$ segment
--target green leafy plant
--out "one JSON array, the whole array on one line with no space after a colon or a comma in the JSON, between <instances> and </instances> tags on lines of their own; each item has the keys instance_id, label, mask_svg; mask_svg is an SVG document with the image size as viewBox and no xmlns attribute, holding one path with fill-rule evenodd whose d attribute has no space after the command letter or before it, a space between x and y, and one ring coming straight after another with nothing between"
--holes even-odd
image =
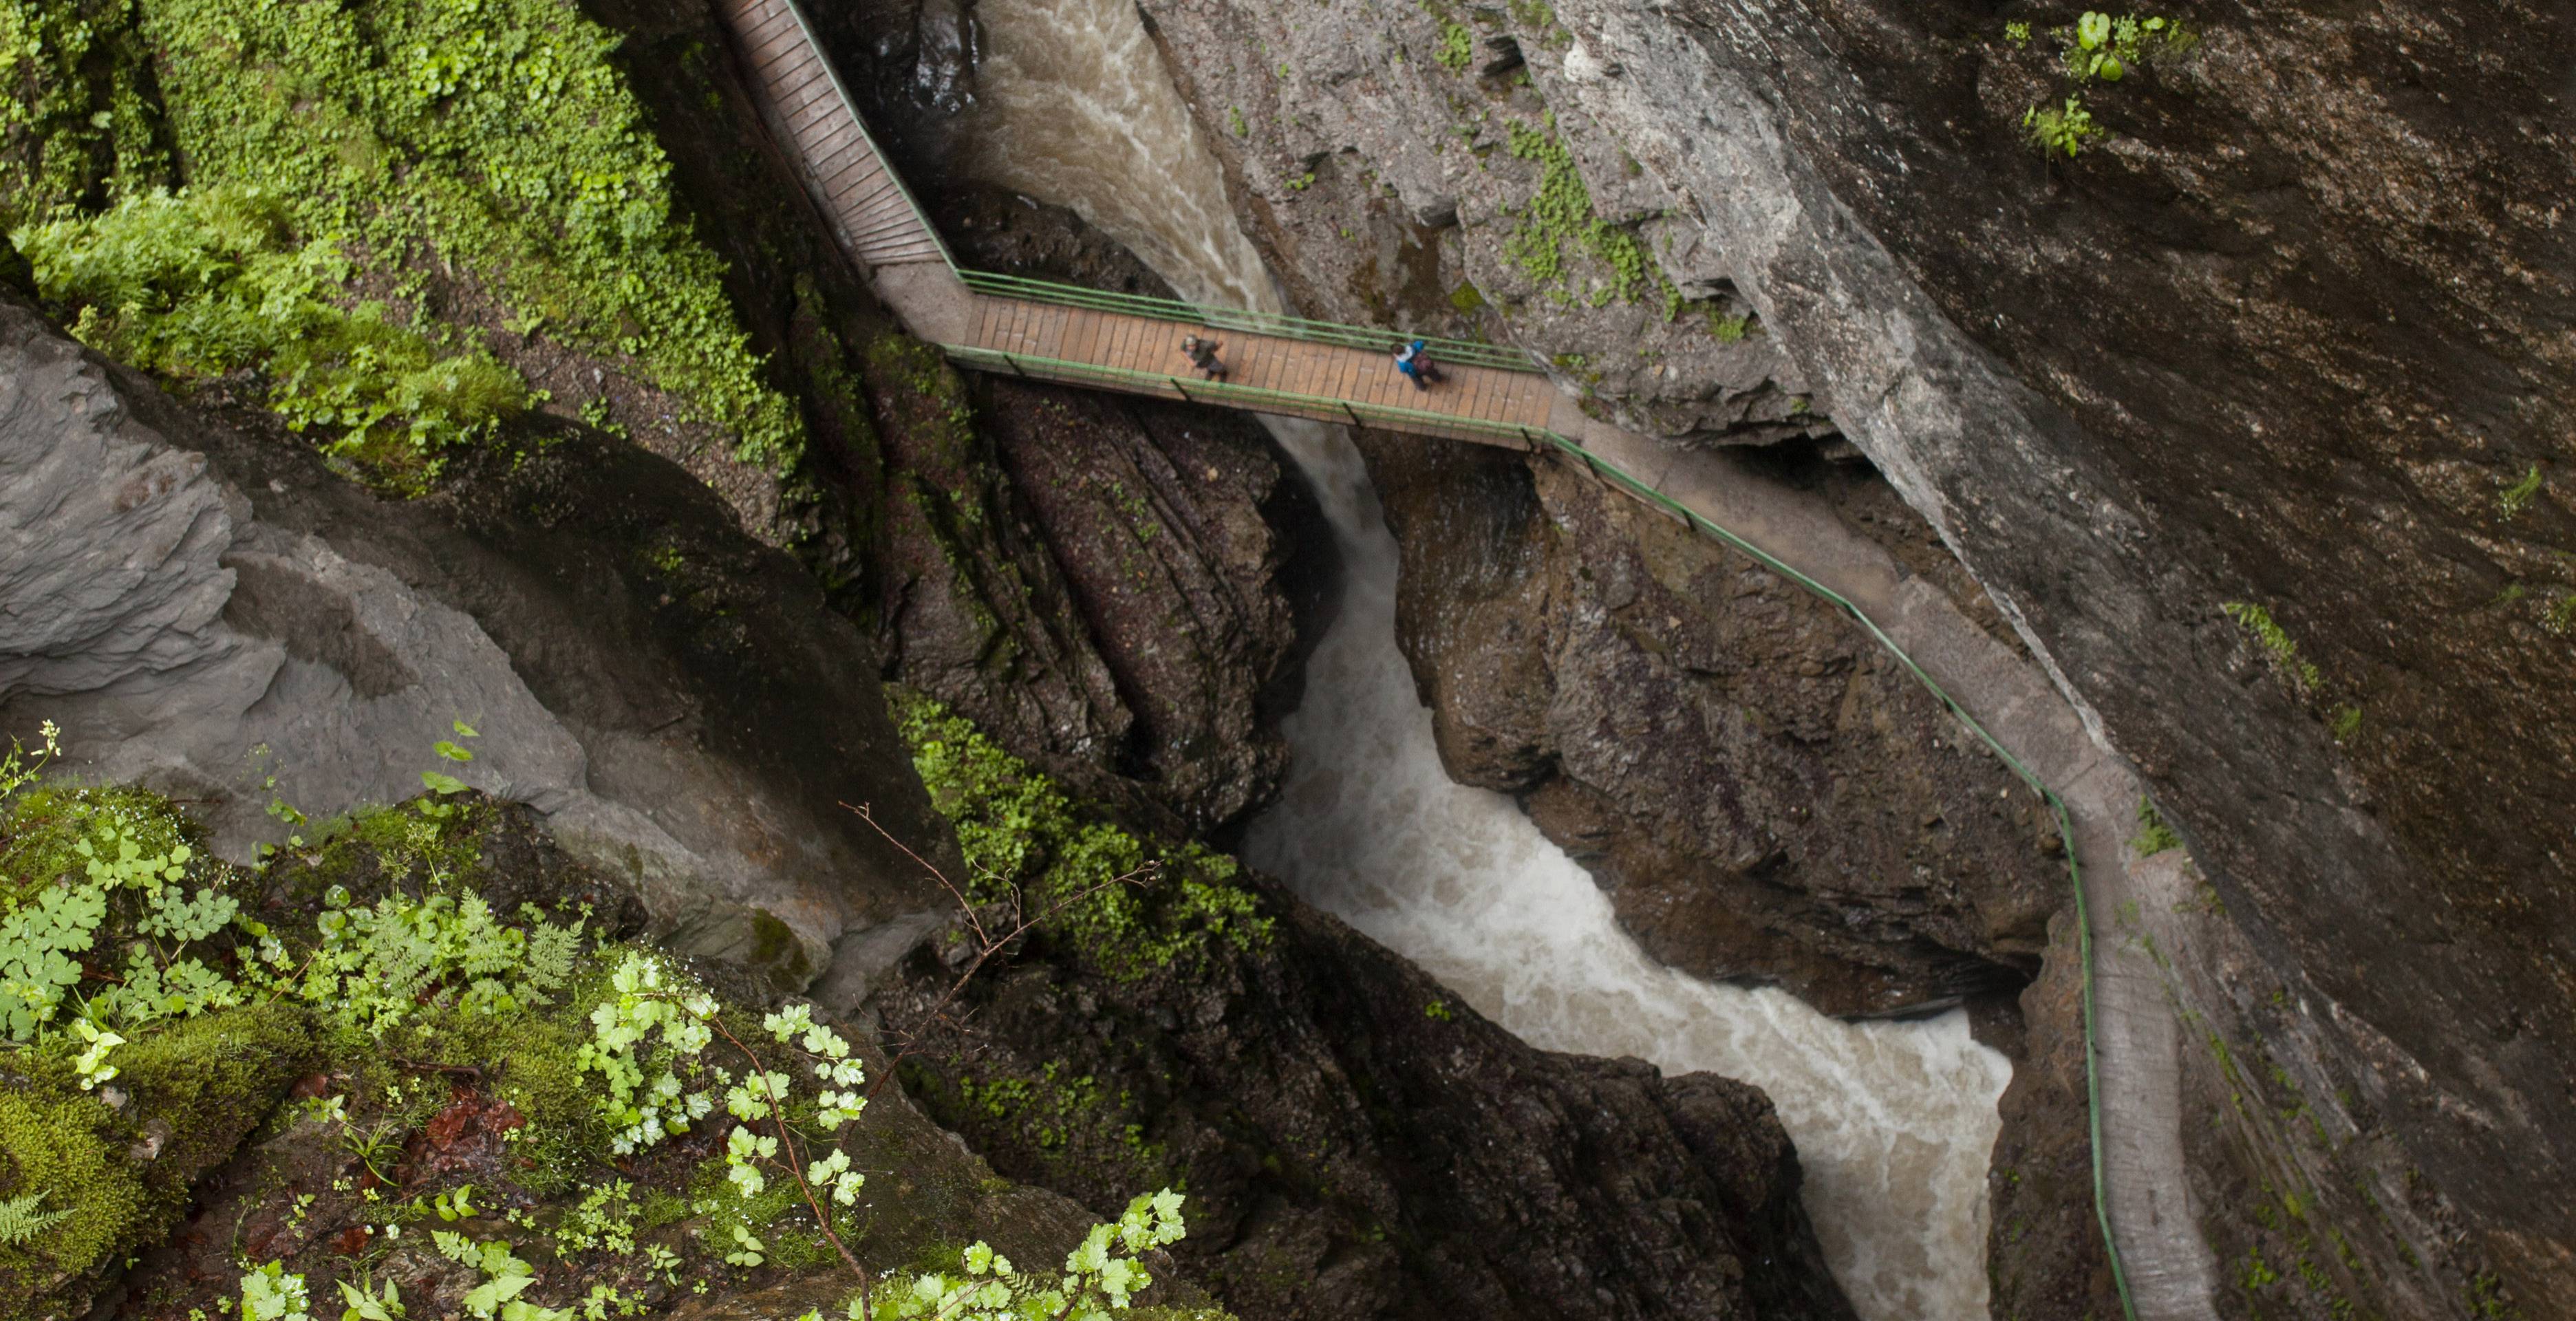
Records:
<instances>
[{"instance_id":1,"label":"green leafy plant","mask_svg":"<svg viewBox=\"0 0 2576 1321\"><path fill-rule=\"evenodd\" d=\"M2031 107L2026 110L2023 125L2029 139L2046 154L2062 153L2069 158L2077 156L2085 144L2106 135L2106 131L2097 125L2079 97L2070 94L2060 107Z\"/></svg>"},{"instance_id":2,"label":"green leafy plant","mask_svg":"<svg viewBox=\"0 0 2576 1321\"><path fill-rule=\"evenodd\" d=\"M1193 843L1174 848L1155 847L1075 806L1049 779L999 747L967 721L916 690L894 686L887 690L891 707L934 806L955 825L970 873L958 896L969 911L995 907L1028 917L1040 931L1070 939L1094 965L1113 977L1131 980L1173 966L1199 962L1219 942L1250 952L1267 944L1272 927L1249 892L1234 882L1240 870L1232 859Z\"/></svg>"},{"instance_id":3,"label":"green leafy plant","mask_svg":"<svg viewBox=\"0 0 2576 1321\"><path fill-rule=\"evenodd\" d=\"M2508 520L2513 519L2529 508L2541 489L2543 480L2539 465L2534 462L2524 476L2501 492L2498 498L2498 509L2501 517Z\"/></svg>"},{"instance_id":4,"label":"green leafy plant","mask_svg":"<svg viewBox=\"0 0 2576 1321\"><path fill-rule=\"evenodd\" d=\"M692 232L670 197L670 165L611 54L620 39L566 0L389 0L363 5L207 0L160 0L148 5L79 0L97 49L135 52L135 73L47 112L45 125L69 126L76 102L110 116L115 204L141 195L147 182L167 182L149 147L165 126L120 108L156 80L169 114L165 132L198 190L253 186L282 201L299 244L325 244L352 263L322 301L356 305L362 289L449 353L471 349L430 331L423 312L451 304L427 295L434 277L465 287L516 335L545 334L620 365L677 399L679 416L729 432L741 458L783 470L797 461L806 438L795 406L767 383L723 289L723 263ZM94 179L99 151L75 170L65 126L63 168L44 163L49 178ZM457 380L459 393L496 384L499 377Z\"/></svg>"},{"instance_id":5,"label":"green leafy plant","mask_svg":"<svg viewBox=\"0 0 2576 1321\"><path fill-rule=\"evenodd\" d=\"M433 1200L432 1209L441 1221L451 1223L475 1217L479 1212L471 1200L473 1184L464 1184L452 1190L438 1194Z\"/></svg>"},{"instance_id":6,"label":"green leafy plant","mask_svg":"<svg viewBox=\"0 0 2576 1321\"><path fill-rule=\"evenodd\" d=\"M2180 21L2159 16L2124 15L2116 18L2103 11L2085 11L2054 34L2059 51L2058 66L2065 93L2058 106L2027 106L2021 124L2029 141L2045 155L2077 156L2085 145L2109 134L2095 119L2081 89L2096 83L2117 83L2135 69L2178 62L2198 45L2198 34ZM2016 50L2028 48L2033 34L2028 22L2006 23L2003 39Z\"/></svg>"},{"instance_id":7,"label":"green leafy plant","mask_svg":"<svg viewBox=\"0 0 2576 1321\"><path fill-rule=\"evenodd\" d=\"M271 1261L241 1277L239 1307L242 1321L312 1321L307 1310L309 1300L304 1275L284 1272L281 1262Z\"/></svg>"},{"instance_id":8,"label":"green leafy plant","mask_svg":"<svg viewBox=\"0 0 2576 1321\"><path fill-rule=\"evenodd\" d=\"M379 1291L370 1281L362 1279L354 1284L346 1279L336 1283L346 1305L341 1321L402 1321L408 1314L395 1282L386 1280Z\"/></svg>"},{"instance_id":9,"label":"green leafy plant","mask_svg":"<svg viewBox=\"0 0 2576 1321\"><path fill-rule=\"evenodd\" d=\"M1227 120L1230 131L1239 139L1248 137L1249 127L1239 107L1229 106L1227 112Z\"/></svg>"},{"instance_id":10,"label":"green leafy plant","mask_svg":"<svg viewBox=\"0 0 2576 1321\"><path fill-rule=\"evenodd\" d=\"M560 1221L552 1234L557 1256L567 1256L580 1251L603 1251L618 1255L633 1254L637 1249L632 1185L624 1180L613 1180L592 1189L575 1208Z\"/></svg>"},{"instance_id":11,"label":"green leafy plant","mask_svg":"<svg viewBox=\"0 0 2576 1321\"><path fill-rule=\"evenodd\" d=\"M1473 61L1474 37L1472 31L1462 24L1443 18L1441 22L1441 34L1440 45L1434 56L1437 63L1453 72L1464 72Z\"/></svg>"},{"instance_id":12,"label":"green leafy plant","mask_svg":"<svg viewBox=\"0 0 2576 1321\"><path fill-rule=\"evenodd\" d=\"M536 1282L533 1267L515 1255L510 1244L502 1240L475 1241L448 1230L433 1231L433 1242L441 1254L478 1271L484 1278L459 1301L466 1314L489 1321L574 1321L575 1314L568 1310L543 1307L518 1297Z\"/></svg>"},{"instance_id":13,"label":"green leafy plant","mask_svg":"<svg viewBox=\"0 0 2576 1321\"><path fill-rule=\"evenodd\" d=\"M2182 840L2161 816L2160 812L2148 798L2141 796L2135 808L2135 815L2139 829L2128 841L2130 847L2141 859L2182 847Z\"/></svg>"},{"instance_id":14,"label":"green leafy plant","mask_svg":"<svg viewBox=\"0 0 2576 1321\"><path fill-rule=\"evenodd\" d=\"M404 1136L398 1124L381 1122L362 1128L344 1123L339 1143L351 1158L357 1161L380 1183L392 1184L392 1168L402 1149ZM459 1217L458 1206L464 1196L461 1192L455 1202L442 1195L438 1209L442 1219L453 1221Z\"/></svg>"},{"instance_id":15,"label":"green leafy plant","mask_svg":"<svg viewBox=\"0 0 2576 1321\"><path fill-rule=\"evenodd\" d=\"M2297 645L2262 605L2243 602L2222 603L2222 611L2237 623L2270 657L2279 671L2303 694L2315 691L2322 686L2322 675L2316 666L2300 657Z\"/></svg>"},{"instance_id":16,"label":"green leafy plant","mask_svg":"<svg viewBox=\"0 0 2576 1321\"><path fill-rule=\"evenodd\" d=\"M832 1134L862 1115L864 1070L839 1034L812 1019L810 1006L796 1003L763 1016L760 1029L771 1038L772 1055L765 1057L726 1022L717 1001L693 980L654 956L628 951L609 980L613 995L592 1010L593 1038L579 1049L579 1068L600 1074L607 1092L599 1104L613 1131L611 1150L622 1155L642 1150L709 1117L720 1094L725 1116L733 1122L722 1150L726 1181L746 1204L761 1198L782 1175L812 1215L817 1231L867 1288L867 1276L843 1240L842 1218L856 1203L865 1180L843 1151L829 1145ZM736 1224L728 1262L758 1266L769 1252L748 1225ZM728 1048L728 1064L705 1058L718 1039Z\"/></svg>"},{"instance_id":17,"label":"green leafy plant","mask_svg":"<svg viewBox=\"0 0 2576 1321\"><path fill-rule=\"evenodd\" d=\"M41 778L44 766L59 754L59 727L49 719L39 725L40 747L31 762L23 744L13 736L9 753L0 756L0 802L4 802Z\"/></svg>"},{"instance_id":18,"label":"green leafy plant","mask_svg":"<svg viewBox=\"0 0 2576 1321\"><path fill-rule=\"evenodd\" d=\"M893 1294L882 1316L933 1321L1106 1321L1112 1312L1129 1308L1134 1295L1151 1286L1151 1277L1137 1259L1141 1254L1179 1241L1185 1234L1181 1194L1167 1190L1134 1199L1116 1224L1097 1224L1066 1258L1061 1274L1024 1272L980 1241L963 1251L960 1274L924 1273ZM854 1305L849 1314L854 1320L862 1315Z\"/></svg>"},{"instance_id":19,"label":"green leafy plant","mask_svg":"<svg viewBox=\"0 0 2576 1321\"><path fill-rule=\"evenodd\" d=\"M255 186L219 186L212 189L132 196L101 216L65 218L23 232L20 241L44 296L68 312L74 334L93 347L137 366L186 381L203 381L250 369L267 381L266 402L295 430L317 432L325 454L362 461L383 485L416 488L434 476L447 450L486 435L501 421L525 410L531 397L522 378L477 347L443 348L428 335L397 321L381 301L343 302L354 269L333 242L298 238L282 197Z\"/></svg>"},{"instance_id":20,"label":"green leafy plant","mask_svg":"<svg viewBox=\"0 0 2576 1321\"><path fill-rule=\"evenodd\" d=\"M42 1189L13 1198L0 1199L0 1244L13 1245L28 1242L69 1216L69 1208L47 1211L39 1209L48 1194Z\"/></svg>"},{"instance_id":21,"label":"green leafy plant","mask_svg":"<svg viewBox=\"0 0 2576 1321\"><path fill-rule=\"evenodd\" d=\"M1513 120L1506 123L1508 155L1540 165L1540 190L1519 212L1519 224L1505 242L1504 257L1561 302L1570 301L1560 288L1570 272L1565 258L1568 243L1592 257L1608 270L1608 280L1594 288L1588 300L1593 307L1613 302L1638 303L1653 295L1661 304L1667 322L1676 316L1685 300L1634 232L1599 218L1570 150L1556 134L1557 123L1552 111L1545 117L1543 130Z\"/></svg>"},{"instance_id":22,"label":"green leafy plant","mask_svg":"<svg viewBox=\"0 0 2576 1321\"><path fill-rule=\"evenodd\" d=\"M167 135L153 95L150 51L127 17L131 0L8 0L0 8L0 132L0 233L168 183L170 164Z\"/></svg>"}]
</instances>

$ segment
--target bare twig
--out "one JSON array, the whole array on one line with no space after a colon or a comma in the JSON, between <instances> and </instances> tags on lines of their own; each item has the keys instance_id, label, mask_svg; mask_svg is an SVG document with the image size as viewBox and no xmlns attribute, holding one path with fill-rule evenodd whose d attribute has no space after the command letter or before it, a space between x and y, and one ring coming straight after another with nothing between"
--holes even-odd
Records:
<instances>
[{"instance_id":1,"label":"bare twig","mask_svg":"<svg viewBox=\"0 0 2576 1321\"><path fill-rule=\"evenodd\" d=\"M1150 861L1122 875L1106 878L1058 897L1036 917L1025 916L1022 888L1014 882L1008 913L1016 924L996 938L980 917L976 905L947 875L876 821L869 805L841 804L932 875L956 902L975 936L975 952L964 968L921 1016L923 1026L945 1021L947 1009L986 964L1022 936L1079 903L1118 885L1142 885L1159 872L1159 863ZM888 1034L898 1048L890 1057L888 1070L871 1084L871 1098L894 1074L894 1065L921 1052L919 1029L890 1029Z\"/></svg>"},{"instance_id":2,"label":"bare twig","mask_svg":"<svg viewBox=\"0 0 2576 1321\"><path fill-rule=\"evenodd\" d=\"M781 1163L795 1180L823 1235L860 1281L859 1321L869 1321L872 1309L870 1276L834 1227L830 1213L805 1176L804 1161L787 1117L787 1099L772 1083L762 1059L725 1026L720 1013L704 1020L750 1062L750 1070L770 1102L770 1117L780 1137Z\"/></svg>"}]
</instances>

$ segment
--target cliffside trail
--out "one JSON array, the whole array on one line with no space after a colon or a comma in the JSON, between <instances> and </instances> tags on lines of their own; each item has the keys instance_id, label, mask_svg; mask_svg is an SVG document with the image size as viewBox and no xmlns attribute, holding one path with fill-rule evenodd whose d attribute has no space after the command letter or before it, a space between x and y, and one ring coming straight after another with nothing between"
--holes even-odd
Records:
<instances>
[{"instance_id":1,"label":"cliffside trail","mask_svg":"<svg viewBox=\"0 0 2576 1321\"><path fill-rule=\"evenodd\" d=\"M1356 360L1377 356L1354 346L1311 345L1317 366L1296 372L1298 400L1185 385L1126 365L1107 346L1090 372L1078 367L1096 356L1078 347L1172 340L1204 323L1193 316L1124 316L1138 326L1105 332L1071 324L1081 313L976 294L922 242L902 245L882 261L846 235L928 226L915 209L869 224L865 198L843 204L851 189L887 196L891 175L844 94L803 95L823 58L787 0L754 0L728 9L754 62L773 70L771 97L799 108L781 116L792 152L809 136L838 154L805 162L808 182L884 298L915 332L944 345L961 361L1119 389L1303 416L1330 415L1335 401L1374 424L1532 447L1555 442L1623 473L1715 528L1729 531L1853 607L1883 641L1948 695L2042 785L2057 788L2073 821L2076 872L2091 891L2086 907L2094 949L2093 1034L2101 1060L2095 1098L2102 1215L2143 1319L2208 1317L2216 1267L2189 1210L2182 1147L2173 1010L2146 956L2117 929L2110 914L2177 902L2131 873L2121 846L2121 825L2140 796L2138 782L2092 739L2079 712L2027 661L2009 651L1937 591L1903 573L1884 549L1852 532L1828 507L1772 484L1749 481L1717 453L1675 453L1640 435L1588 418L1564 399L1543 416L1561 432L1498 417L1490 428L1451 428L1444 419L1408 417L1381 402ZM1355 361L1339 371L1323 365L1338 353Z\"/></svg>"}]
</instances>

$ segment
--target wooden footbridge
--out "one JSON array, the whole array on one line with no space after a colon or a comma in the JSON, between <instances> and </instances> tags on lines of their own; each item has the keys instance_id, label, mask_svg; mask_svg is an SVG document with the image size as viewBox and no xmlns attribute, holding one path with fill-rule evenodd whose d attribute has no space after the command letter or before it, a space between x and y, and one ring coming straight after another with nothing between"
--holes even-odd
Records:
<instances>
[{"instance_id":1,"label":"wooden footbridge","mask_svg":"<svg viewBox=\"0 0 2576 1321\"><path fill-rule=\"evenodd\" d=\"M2078 836L2065 802L1935 679L1927 663L1993 713L2019 745L2042 748L2053 777L2080 784L2105 779L2062 753L2095 746L2063 699L1956 610L1925 605L1878 547L1837 543L1850 535L1831 514L1811 515L1787 538L1776 509L1750 508L1706 455L1682 455L1586 416L1521 349L1424 336L1446 379L1430 391L1417 391L1393 368L1391 350L1414 337L1390 331L1098 291L961 268L869 133L795 0L715 0L751 72L764 114L843 248L909 330L966 367L1061 383L1557 453L1649 506L1749 556L1834 605L1888 650L2055 812L2062 839L2114 838L2118 806L2083 798L2088 835ZM2084 866L2108 861L2115 895L2124 878L2099 842L2067 852L2083 943L2084 998L2097 1208L2126 1317L2137 1321L2119 1245L2140 1235L2153 1262L2184 1219L2153 1214L2158 1193L2178 1206L2179 1152L2112 1186L2103 1177L2104 1126L2116 1117L2125 1131L2158 1132L2153 1113L2138 1118L2139 1096L2170 1096L2171 1085L2102 1086L2101 1071L2152 1085L2157 1061L2126 1045L2106 1056L2096 1050L2093 928L2086 901ZM1717 521L1718 516L1806 547L1838 589L1793 567ZM1189 334L1217 337L1228 373L1222 382L1199 380L1179 347ZM2162 1003L2151 994L2120 1011L2123 1027L2153 1026ZM2201 1315L2188 1298L2182 1307L2149 1306L2151 1318ZM1860 598L1890 624L1885 629L1854 601Z\"/></svg>"},{"instance_id":2,"label":"wooden footbridge","mask_svg":"<svg viewBox=\"0 0 2576 1321\"><path fill-rule=\"evenodd\" d=\"M1529 447L1543 430L1580 428L1584 418L1520 349L1424 336L1444 378L1432 390L1418 390L1394 368L1391 352L1414 335L1078 288L1014 276L962 269L871 136L794 0L718 0L761 95L764 112L842 247L910 330L965 365L1006 374L1407 432ZM1203 381L1182 354L1181 341L1192 333L1220 340L1224 380Z\"/></svg>"}]
</instances>

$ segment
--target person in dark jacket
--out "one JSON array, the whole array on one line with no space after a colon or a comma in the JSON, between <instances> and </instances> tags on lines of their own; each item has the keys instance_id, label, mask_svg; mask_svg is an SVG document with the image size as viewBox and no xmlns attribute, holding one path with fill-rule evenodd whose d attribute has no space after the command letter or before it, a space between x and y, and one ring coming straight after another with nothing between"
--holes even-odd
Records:
<instances>
[{"instance_id":1,"label":"person in dark jacket","mask_svg":"<svg viewBox=\"0 0 2576 1321\"><path fill-rule=\"evenodd\" d=\"M1184 337L1180 347L1184 355L1205 378L1212 381L1223 380L1228 370L1217 357L1217 351L1222 346L1219 342L1194 335Z\"/></svg>"}]
</instances>

